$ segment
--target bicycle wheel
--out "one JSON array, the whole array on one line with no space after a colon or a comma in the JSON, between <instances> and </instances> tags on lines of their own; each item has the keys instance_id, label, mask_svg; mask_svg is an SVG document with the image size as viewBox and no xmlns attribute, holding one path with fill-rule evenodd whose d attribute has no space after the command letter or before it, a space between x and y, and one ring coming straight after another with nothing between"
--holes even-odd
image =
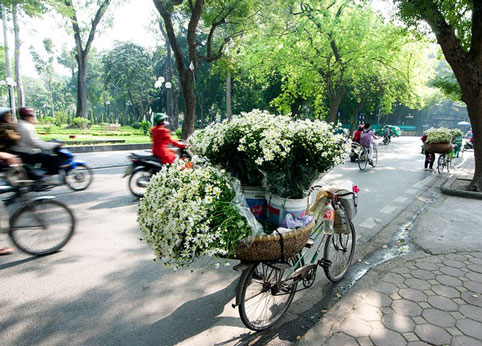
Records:
<instances>
[{"instance_id":1,"label":"bicycle wheel","mask_svg":"<svg viewBox=\"0 0 482 346\"><path fill-rule=\"evenodd\" d=\"M293 299L296 292L297 282L290 280L286 280L292 271L277 267L275 263L271 264L261 262L244 271L241 277L239 286L240 294L239 312L241 319L247 328L257 331L266 330L276 323L288 309Z\"/></svg>"},{"instance_id":2,"label":"bicycle wheel","mask_svg":"<svg viewBox=\"0 0 482 346\"><path fill-rule=\"evenodd\" d=\"M374 146L373 151L373 155L372 159L373 167L376 167L377 166L378 158L378 153L376 148Z\"/></svg>"},{"instance_id":3,"label":"bicycle wheel","mask_svg":"<svg viewBox=\"0 0 482 346\"><path fill-rule=\"evenodd\" d=\"M77 191L85 190L91 183L93 179L93 173L92 169L83 163L79 163L76 167L66 173L65 182L72 190Z\"/></svg>"},{"instance_id":4,"label":"bicycle wheel","mask_svg":"<svg viewBox=\"0 0 482 346\"><path fill-rule=\"evenodd\" d=\"M10 220L10 228L9 235L14 244L21 250L29 254L41 256L53 253L57 251L67 243L73 235L75 227L75 219L73 214L69 208L61 202L54 200L45 198L32 201L30 204L24 206L13 214Z\"/></svg>"},{"instance_id":5,"label":"bicycle wheel","mask_svg":"<svg viewBox=\"0 0 482 346\"><path fill-rule=\"evenodd\" d=\"M444 154L440 154L438 160L437 165L437 169L439 174L443 172L446 163L445 160L445 156Z\"/></svg>"},{"instance_id":6,"label":"bicycle wheel","mask_svg":"<svg viewBox=\"0 0 482 346\"><path fill-rule=\"evenodd\" d=\"M350 233L346 234L330 234L326 240L324 251L324 260L330 265L322 267L328 279L333 282L336 282L342 279L350 265L354 255L355 250L356 238L355 228L351 221L349 221Z\"/></svg>"},{"instance_id":7,"label":"bicycle wheel","mask_svg":"<svg viewBox=\"0 0 482 346\"><path fill-rule=\"evenodd\" d=\"M368 160L368 151L365 149L363 149L360 154L358 159L358 163L359 169L363 171L366 168Z\"/></svg>"},{"instance_id":8,"label":"bicycle wheel","mask_svg":"<svg viewBox=\"0 0 482 346\"><path fill-rule=\"evenodd\" d=\"M152 176L151 172L150 172L146 170L138 170L133 172L133 173L129 178L128 185L131 192L135 197L140 198L144 196L147 186Z\"/></svg>"}]
</instances>

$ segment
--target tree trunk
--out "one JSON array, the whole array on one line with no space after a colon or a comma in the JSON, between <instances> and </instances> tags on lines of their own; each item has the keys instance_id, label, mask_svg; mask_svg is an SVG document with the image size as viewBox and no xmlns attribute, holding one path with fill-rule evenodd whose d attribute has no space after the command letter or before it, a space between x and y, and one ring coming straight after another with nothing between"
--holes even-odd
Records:
<instances>
[{"instance_id":1,"label":"tree trunk","mask_svg":"<svg viewBox=\"0 0 482 346\"><path fill-rule=\"evenodd\" d=\"M480 98L474 100L466 101L467 108L472 127L474 142L475 172L472 181L469 187L472 191L477 191L482 192L482 99Z\"/></svg>"},{"instance_id":2,"label":"tree trunk","mask_svg":"<svg viewBox=\"0 0 482 346\"><path fill-rule=\"evenodd\" d=\"M3 31L4 37L4 49L6 68L7 78L11 81L13 81L12 76L11 62L10 59L8 42L7 27L7 23L6 12L4 7L2 3L0 3L0 14L2 18ZM10 107L12 111L12 120L16 122L15 96L13 86L9 82L8 88Z\"/></svg>"},{"instance_id":3,"label":"tree trunk","mask_svg":"<svg viewBox=\"0 0 482 346\"><path fill-rule=\"evenodd\" d=\"M176 130L177 130L179 122L179 91L177 88L174 93L173 106L173 122L175 125Z\"/></svg>"},{"instance_id":4,"label":"tree trunk","mask_svg":"<svg viewBox=\"0 0 482 346\"><path fill-rule=\"evenodd\" d=\"M180 76L184 103L184 120L182 130L182 139L186 140L194 131L195 116L196 104L196 99L193 86L193 71L189 70L185 70Z\"/></svg>"},{"instance_id":5,"label":"tree trunk","mask_svg":"<svg viewBox=\"0 0 482 346\"><path fill-rule=\"evenodd\" d=\"M230 119L232 115L231 94L232 83L231 78L231 71L229 71L227 72L226 83L226 118L229 119Z\"/></svg>"},{"instance_id":6,"label":"tree trunk","mask_svg":"<svg viewBox=\"0 0 482 346\"><path fill-rule=\"evenodd\" d=\"M327 118L327 122L330 123L334 123L336 120L337 113L341 104L344 95L345 89L344 85L340 85L336 90L334 93L328 93L330 106L329 112Z\"/></svg>"},{"instance_id":7,"label":"tree trunk","mask_svg":"<svg viewBox=\"0 0 482 346\"><path fill-rule=\"evenodd\" d=\"M15 62L15 80L17 84L17 103L18 107L25 107L25 102L23 86L20 69L20 59L21 43L19 29L17 14L17 4L15 1L12 7L12 17L14 26L15 48L14 60Z\"/></svg>"},{"instance_id":8,"label":"tree trunk","mask_svg":"<svg viewBox=\"0 0 482 346\"><path fill-rule=\"evenodd\" d=\"M78 53L78 66L77 89L77 104L76 117L87 118L87 97L86 84L87 62L87 54L83 52Z\"/></svg>"}]
</instances>

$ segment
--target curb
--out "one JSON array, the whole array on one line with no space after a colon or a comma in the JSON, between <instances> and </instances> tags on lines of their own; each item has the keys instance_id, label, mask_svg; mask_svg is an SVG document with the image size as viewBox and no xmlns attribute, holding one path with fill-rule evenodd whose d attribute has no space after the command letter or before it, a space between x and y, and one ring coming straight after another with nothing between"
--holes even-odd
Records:
<instances>
[{"instance_id":1,"label":"curb","mask_svg":"<svg viewBox=\"0 0 482 346\"><path fill-rule=\"evenodd\" d=\"M139 144L121 144L101 145L97 145L75 146L66 146L66 148L73 153L86 153L93 152L112 151L135 150L147 149L151 149L153 143L141 143Z\"/></svg>"},{"instance_id":2,"label":"curb","mask_svg":"<svg viewBox=\"0 0 482 346\"><path fill-rule=\"evenodd\" d=\"M441 189L442 193L446 194L447 195L466 198L481 199L482 201L482 192L467 191L463 190L459 190L451 188L452 184L457 180L471 180L469 179L459 179L455 176L450 178L442 185Z\"/></svg>"}]
</instances>

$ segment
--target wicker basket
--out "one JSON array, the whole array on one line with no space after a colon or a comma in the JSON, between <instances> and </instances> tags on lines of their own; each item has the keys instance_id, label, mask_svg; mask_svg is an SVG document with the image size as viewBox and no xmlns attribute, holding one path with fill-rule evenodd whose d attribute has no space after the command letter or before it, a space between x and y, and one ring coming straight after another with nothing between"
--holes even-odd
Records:
<instances>
[{"instance_id":1,"label":"wicker basket","mask_svg":"<svg viewBox=\"0 0 482 346\"><path fill-rule=\"evenodd\" d=\"M444 153L446 154L452 152L454 146L450 143L425 143L424 146L426 152L431 153Z\"/></svg>"},{"instance_id":2,"label":"wicker basket","mask_svg":"<svg viewBox=\"0 0 482 346\"><path fill-rule=\"evenodd\" d=\"M287 259L298 253L305 245L310 237L313 228L315 224L315 219L311 223L303 228L298 229L294 229L290 232L281 234L275 232L270 235L255 236L253 240L239 242L236 255L231 258L247 261L265 261L278 260L283 258Z\"/></svg>"}]
</instances>

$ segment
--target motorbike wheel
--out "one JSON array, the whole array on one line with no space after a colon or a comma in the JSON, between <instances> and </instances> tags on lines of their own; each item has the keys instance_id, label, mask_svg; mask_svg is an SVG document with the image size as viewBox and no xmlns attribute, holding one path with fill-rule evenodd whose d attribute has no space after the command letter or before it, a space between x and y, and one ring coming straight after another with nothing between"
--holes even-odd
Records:
<instances>
[{"instance_id":1,"label":"motorbike wheel","mask_svg":"<svg viewBox=\"0 0 482 346\"><path fill-rule=\"evenodd\" d=\"M93 179L93 172L91 168L84 164L79 163L76 167L66 173L65 180L66 183L72 190L77 191L85 190L91 183Z\"/></svg>"},{"instance_id":2,"label":"motorbike wheel","mask_svg":"<svg viewBox=\"0 0 482 346\"><path fill-rule=\"evenodd\" d=\"M149 181L152 176L152 172L148 171L142 169L140 170L135 170L129 178L128 185L131 192L135 197L140 198L144 196L147 186Z\"/></svg>"}]
</instances>

